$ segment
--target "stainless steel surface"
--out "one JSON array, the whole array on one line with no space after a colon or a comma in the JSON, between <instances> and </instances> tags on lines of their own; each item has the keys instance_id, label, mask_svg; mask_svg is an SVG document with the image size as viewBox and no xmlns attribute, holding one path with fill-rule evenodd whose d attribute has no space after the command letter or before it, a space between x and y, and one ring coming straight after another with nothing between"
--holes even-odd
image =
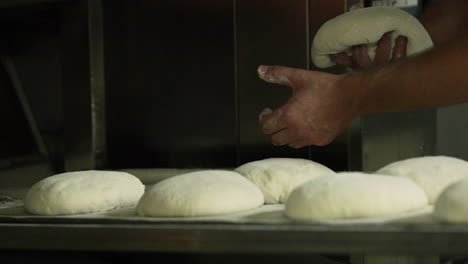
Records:
<instances>
[{"instance_id":1,"label":"stainless steel surface","mask_svg":"<svg viewBox=\"0 0 468 264\"><path fill-rule=\"evenodd\" d=\"M105 136L106 131L104 86L103 37L101 1L81 0L66 5L64 9L62 30L63 44L63 78L64 95L65 139L66 144L65 155L65 169L69 171L91 169L104 167L106 159L105 150L106 143Z\"/></svg>"},{"instance_id":2,"label":"stainless steel surface","mask_svg":"<svg viewBox=\"0 0 468 264\"><path fill-rule=\"evenodd\" d=\"M362 155L362 170L367 171L374 171L387 164L396 161L412 157L416 157L428 155L434 155L435 151L436 135L436 110L426 110L425 111L394 113L385 113L365 116L361 118L360 125ZM350 153L354 153L356 150L351 148Z\"/></svg>"},{"instance_id":3,"label":"stainless steel surface","mask_svg":"<svg viewBox=\"0 0 468 264\"><path fill-rule=\"evenodd\" d=\"M2 223L0 227L0 232L5 239L0 240L0 248L7 249L73 250L94 251L131 251L203 253L269 253L273 254L284 253L326 253L388 255L453 254L465 254L468 250L468 226L430 225L389 226L384 225L340 226L306 225L236 225L214 224L160 224L156 225L138 224L36 224L14 224Z\"/></svg>"},{"instance_id":4,"label":"stainless steel surface","mask_svg":"<svg viewBox=\"0 0 468 264\"><path fill-rule=\"evenodd\" d=\"M104 37L103 4L103 0L88 0L88 31L89 43L90 75L91 103L90 104L91 110L92 144L92 149L95 159L94 168L104 168L107 164L106 115L106 101L105 70Z\"/></svg>"},{"instance_id":5,"label":"stainless steel surface","mask_svg":"<svg viewBox=\"0 0 468 264\"><path fill-rule=\"evenodd\" d=\"M460 158L468 161L468 103L457 105L441 108L437 109L437 135L436 154L441 155L446 155Z\"/></svg>"}]
</instances>

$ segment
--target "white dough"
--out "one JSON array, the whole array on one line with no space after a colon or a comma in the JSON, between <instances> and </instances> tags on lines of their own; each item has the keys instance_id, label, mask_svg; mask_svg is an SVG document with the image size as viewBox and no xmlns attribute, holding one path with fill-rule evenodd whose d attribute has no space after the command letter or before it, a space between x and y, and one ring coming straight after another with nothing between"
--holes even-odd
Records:
<instances>
[{"instance_id":1,"label":"white dough","mask_svg":"<svg viewBox=\"0 0 468 264\"><path fill-rule=\"evenodd\" d=\"M102 171L91 171L69 172L55 175L44 179L32 186L25 197L24 204L27 211L34 214L43 215L58 215L81 214L91 213L132 206L136 205L138 201L144 192L144 185L134 176L124 172Z\"/></svg>"},{"instance_id":2,"label":"white dough","mask_svg":"<svg viewBox=\"0 0 468 264\"><path fill-rule=\"evenodd\" d=\"M452 184L443 191L435 203L434 210L434 216L438 219L445 222L454 223L463 223L468 224L468 178L463 180L459 181Z\"/></svg>"},{"instance_id":3,"label":"white dough","mask_svg":"<svg viewBox=\"0 0 468 264\"><path fill-rule=\"evenodd\" d=\"M427 198L421 188L411 181L407 179L387 176L367 174L356 172L346 172L317 179L304 184L293 191L286 204L286 215L293 220L313 221L338 219L359 218L385 216L389 216L422 208L427 206Z\"/></svg>"},{"instance_id":4,"label":"white dough","mask_svg":"<svg viewBox=\"0 0 468 264\"><path fill-rule=\"evenodd\" d=\"M397 8L385 7L371 7L356 9L338 16L330 20L323 24L316 34L313 41L311 51L311 55L313 62L317 67L326 68L335 65L329 55L345 51L350 55L352 46L363 44L371 44L369 50L369 57L374 60L376 44L383 34L387 32L393 31L392 38L400 35L408 37L407 50L407 55L413 55L419 53L432 47L433 45L431 38L425 29L417 19L406 12Z\"/></svg>"},{"instance_id":5,"label":"white dough","mask_svg":"<svg viewBox=\"0 0 468 264\"><path fill-rule=\"evenodd\" d=\"M379 174L410 178L424 190L428 198L430 204L433 204L444 189L451 184L468 176L468 162L457 158L442 156L428 156L424 157L412 158L389 164L375 172Z\"/></svg>"},{"instance_id":6,"label":"white dough","mask_svg":"<svg viewBox=\"0 0 468 264\"><path fill-rule=\"evenodd\" d=\"M285 203L288 197L293 190L300 185L308 181L315 179L320 176L331 174L335 174L335 172L325 166L310 160L289 158L272 158L250 162L239 167L234 170L244 176L258 186L262 192L265 198L265 203L273 204L276 203Z\"/></svg>"},{"instance_id":7,"label":"white dough","mask_svg":"<svg viewBox=\"0 0 468 264\"><path fill-rule=\"evenodd\" d=\"M261 191L252 183L240 175L232 171L214 170L206 170L179 175L162 181L147 189L137 206L137 214L144 216L179 217L204 216L228 214L256 208L262 205L264 201Z\"/></svg>"}]
</instances>

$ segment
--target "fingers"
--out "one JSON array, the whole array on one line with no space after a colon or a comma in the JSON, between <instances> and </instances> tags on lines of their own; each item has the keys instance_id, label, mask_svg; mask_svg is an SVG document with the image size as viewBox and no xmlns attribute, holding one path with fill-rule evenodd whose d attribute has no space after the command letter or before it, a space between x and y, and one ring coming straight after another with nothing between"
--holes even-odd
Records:
<instances>
[{"instance_id":1,"label":"fingers","mask_svg":"<svg viewBox=\"0 0 468 264\"><path fill-rule=\"evenodd\" d=\"M271 135L271 140L273 145L278 146L282 146L287 145L293 148L300 148L311 145L323 146L328 144L332 141L332 137L326 136L319 137L315 137L311 135L301 135L291 129L285 128Z\"/></svg>"},{"instance_id":2,"label":"fingers","mask_svg":"<svg viewBox=\"0 0 468 264\"><path fill-rule=\"evenodd\" d=\"M333 139L332 137L316 137L314 138L302 139L298 139L289 143L288 146L296 149L311 145L319 146L323 146L327 145L331 143Z\"/></svg>"},{"instance_id":3,"label":"fingers","mask_svg":"<svg viewBox=\"0 0 468 264\"><path fill-rule=\"evenodd\" d=\"M298 140L293 142L292 142L287 145L290 147L296 149L298 149L309 145L307 141L305 140Z\"/></svg>"},{"instance_id":4,"label":"fingers","mask_svg":"<svg viewBox=\"0 0 468 264\"><path fill-rule=\"evenodd\" d=\"M407 45L408 39L404 36L398 36L395 41L395 45L393 51L392 60L397 60L403 58L405 58L407 55Z\"/></svg>"},{"instance_id":5,"label":"fingers","mask_svg":"<svg viewBox=\"0 0 468 264\"><path fill-rule=\"evenodd\" d=\"M341 52L339 53L330 55L333 61L338 65L350 68L353 66L352 59L351 57L346 54L346 52Z\"/></svg>"},{"instance_id":6,"label":"fingers","mask_svg":"<svg viewBox=\"0 0 468 264\"><path fill-rule=\"evenodd\" d=\"M273 113L273 110L269 108L266 108L260 113L259 118L259 122L261 122L262 121L264 116L269 114Z\"/></svg>"},{"instance_id":7,"label":"fingers","mask_svg":"<svg viewBox=\"0 0 468 264\"><path fill-rule=\"evenodd\" d=\"M259 77L263 80L267 82L272 83L289 86L294 89L294 87L301 85L308 75L312 74L312 72L305 70L295 68L291 68L282 66L272 66L260 65L257 70Z\"/></svg>"},{"instance_id":8,"label":"fingers","mask_svg":"<svg viewBox=\"0 0 468 264\"><path fill-rule=\"evenodd\" d=\"M376 52L374 60L374 64L382 64L388 62L390 59L390 55L392 47L392 41L391 36L392 32L386 32L381 38L378 42L377 45Z\"/></svg>"},{"instance_id":9,"label":"fingers","mask_svg":"<svg viewBox=\"0 0 468 264\"><path fill-rule=\"evenodd\" d=\"M262 115L262 119L260 121L260 125L262 130L264 134L270 135L281 130L286 128L288 126L287 125L284 120L283 115L283 111L281 108L277 110L270 114L266 114Z\"/></svg>"},{"instance_id":10,"label":"fingers","mask_svg":"<svg viewBox=\"0 0 468 264\"><path fill-rule=\"evenodd\" d=\"M368 49L367 45L357 45L352 47L352 69L364 69L372 67L374 65L379 65L402 58L406 57L407 47L407 38L403 36L399 36L396 38L394 47L392 53L392 32L386 32L377 43L375 59L373 61L369 58L368 53ZM332 57L338 65L349 65L349 63L343 52L332 56Z\"/></svg>"},{"instance_id":11,"label":"fingers","mask_svg":"<svg viewBox=\"0 0 468 264\"><path fill-rule=\"evenodd\" d=\"M353 68L361 68L363 69L368 68L372 66L372 62L368 55L368 50L367 45L357 45L352 47L352 51Z\"/></svg>"},{"instance_id":12,"label":"fingers","mask_svg":"<svg viewBox=\"0 0 468 264\"><path fill-rule=\"evenodd\" d=\"M293 134L291 134L291 131L287 129L283 129L273 134L271 137L272 144L276 146L281 146L286 145L291 142L295 140L295 138Z\"/></svg>"}]
</instances>

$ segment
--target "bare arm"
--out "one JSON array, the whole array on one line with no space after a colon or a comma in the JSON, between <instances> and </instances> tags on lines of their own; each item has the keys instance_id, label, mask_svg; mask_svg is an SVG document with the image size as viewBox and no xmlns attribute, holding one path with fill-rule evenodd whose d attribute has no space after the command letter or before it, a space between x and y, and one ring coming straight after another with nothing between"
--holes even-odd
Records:
<instances>
[{"instance_id":1,"label":"bare arm","mask_svg":"<svg viewBox=\"0 0 468 264\"><path fill-rule=\"evenodd\" d=\"M451 43L448 43L418 56L387 65L365 72L347 75L343 80L343 87L355 87L363 95L359 113L364 114L374 112L400 111L462 103L468 101L468 35Z\"/></svg>"},{"instance_id":2,"label":"bare arm","mask_svg":"<svg viewBox=\"0 0 468 264\"><path fill-rule=\"evenodd\" d=\"M343 75L335 75L322 72L309 71L278 66L259 66L259 77L268 82L290 86L294 92L291 98L282 106L271 114L264 115L260 124L264 133L270 136L274 145L288 145L295 148L299 148L308 145L325 145L329 143L357 116L377 112L402 111L468 102L468 35L458 40L441 46L418 56L410 58L366 71Z\"/></svg>"}]
</instances>

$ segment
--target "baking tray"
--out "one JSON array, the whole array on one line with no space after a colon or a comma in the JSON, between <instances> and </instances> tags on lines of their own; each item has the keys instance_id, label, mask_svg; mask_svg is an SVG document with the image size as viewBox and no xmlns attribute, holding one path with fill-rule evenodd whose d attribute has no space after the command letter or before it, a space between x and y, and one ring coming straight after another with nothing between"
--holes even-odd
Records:
<instances>
[{"instance_id":1,"label":"baking tray","mask_svg":"<svg viewBox=\"0 0 468 264\"><path fill-rule=\"evenodd\" d=\"M424 208L420 210L390 217L342 220L310 223L294 222L284 216L284 205L268 205L252 210L229 215L185 218L153 218L136 216L134 207L93 214L66 216L36 216L25 213L21 200L14 200L0 206L0 249L25 250L23 249L46 250L151 252L230 253L312 253L384 255L435 255L468 254L468 225L455 225L436 222L431 215L432 208ZM188 171L175 169L132 169L130 172L149 185L169 177ZM24 194L26 190L14 190Z\"/></svg>"},{"instance_id":2,"label":"baking tray","mask_svg":"<svg viewBox=\"0 0 468 264\"><path fill-rule=\"evenodd\" d=\"M430 207L419 211L391 217L309 223L293 222L285 217L283 205L267 205L257 209L231 215L188 218L157 218L139 217L134 214L135 208L127 208L96 214L51 217L26 215L18 201L17 206L0 210L0 233L4 239L0 239L0 249L11 249L84 250L89 251L133 251L212 253L312 253L355 254L427 255L464 254L468 253L468 225L453 225L437 223L432 219Z\"/></svg>"}]
</instances>

